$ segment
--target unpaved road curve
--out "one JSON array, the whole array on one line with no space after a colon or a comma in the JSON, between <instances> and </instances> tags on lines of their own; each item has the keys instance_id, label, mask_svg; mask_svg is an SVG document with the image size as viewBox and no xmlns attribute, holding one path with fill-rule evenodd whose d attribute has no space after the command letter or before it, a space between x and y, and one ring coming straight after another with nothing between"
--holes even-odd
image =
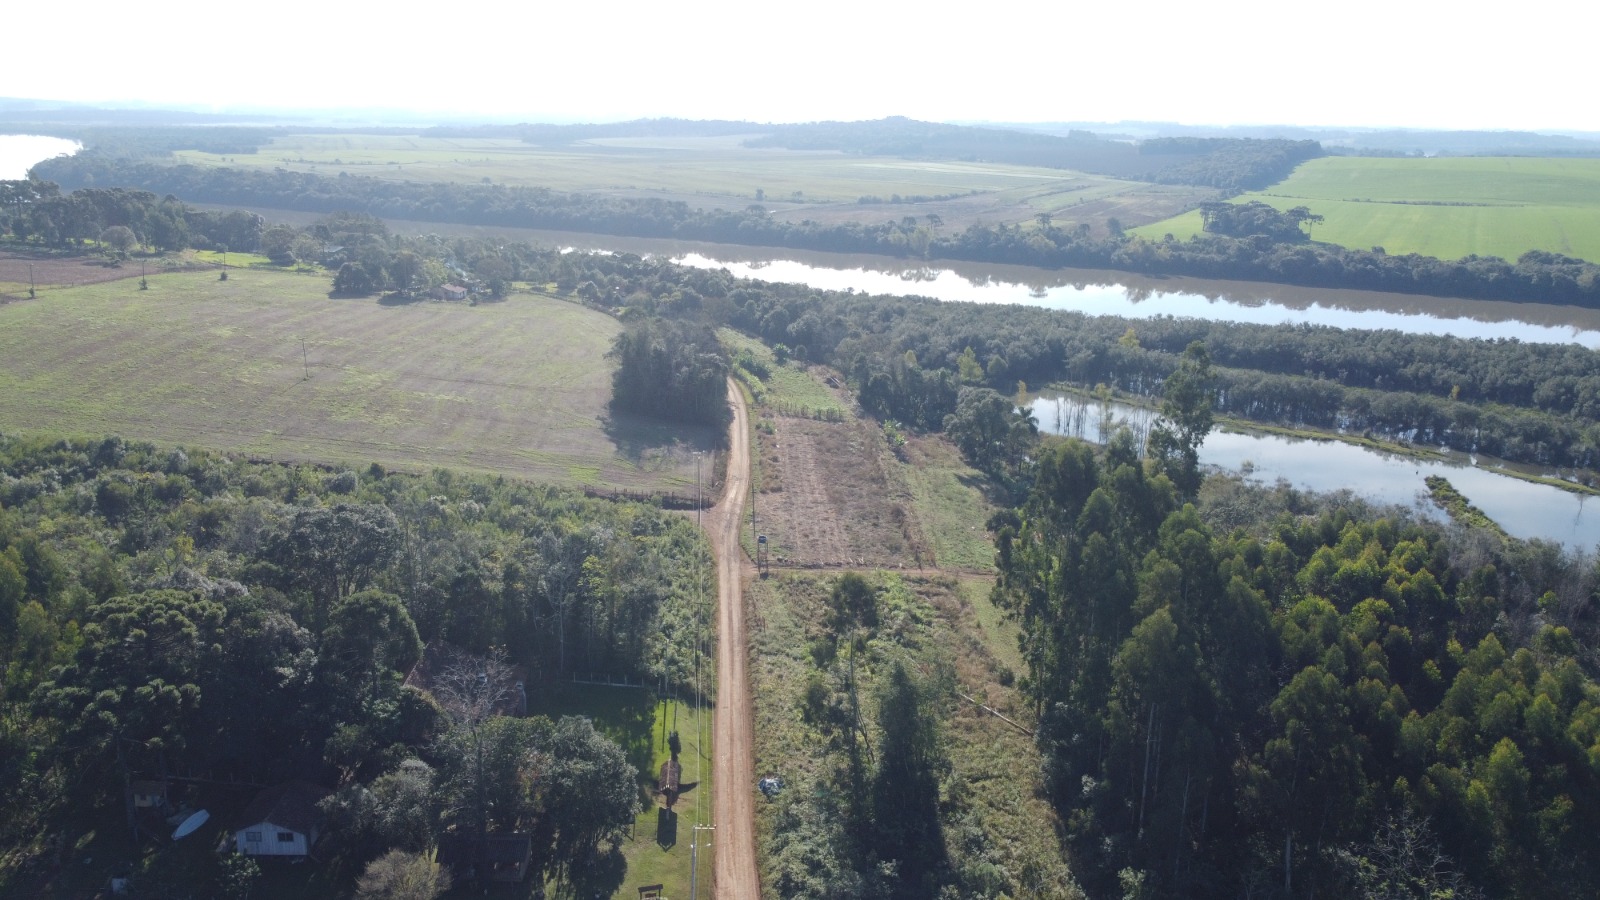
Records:
<instances>
[{"instance_id":1,"label":"unpaved road curve","mask_svg":"<svg viewBox=\"0 0 1600 900\"><path fill-rule=\"evenodd\" d=\"M713 812L716 829L713 837L715 897L721 900L756 900L760 892L755 849L752 709L747 673L748 646L742 596L743 560L738 538L744 500L751 486L747 412L741 393L731 378L728 383L729 401L734 411L724 492L705 522L717 561L718 583L717 655L718 683L713 726L714 757Z\"/></svg>"}]
</instances>

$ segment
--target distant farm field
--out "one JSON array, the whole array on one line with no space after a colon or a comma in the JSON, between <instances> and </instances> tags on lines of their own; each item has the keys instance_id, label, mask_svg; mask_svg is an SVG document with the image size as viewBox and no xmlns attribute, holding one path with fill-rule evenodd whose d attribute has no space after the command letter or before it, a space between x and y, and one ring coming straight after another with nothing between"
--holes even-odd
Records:
<instances>
[{"instance_id":1,"label":"distant farm field","mask_svg":"<svg viewBox=\"0 0 1600 900\"><path fill-rule=\"evenodd\" d=\"M886 217L938 215L950 228L963 227L972 220L1030 222L1039 212L1049 212L1061 223L1088 221L1100 226L1106 216L1119 216L1127 223L1142 223L1170 215L1195 201L1197 189L1145 184L1067 170L976 162L922 160L851 155L837 152L745 148L742 137L594 139L560 147L545 147L505 138L436 138L413 135L293 134L278 138L255 154L221 155L190 151L177 153L180 162L246 169L284 169L328 175L350 174L405 181L535 186L564 191L657 197L709 208L737 209L759 201L783 219L882 221Z\"/></svg>"},{"instance_id":2,"label":"distant farm field","mask_svg":"<svg viewBox=\"0 0 1600 900\"><path fill-rule=\"evenodd\" d=\"M1263 201L1282 210L1303 205L1326 219L1312 230L1314 240L1360 249L1382 246L1389 254L1416 253L1452 260L1471 254L1513 259L1530 250L1541 250L1600 261L1600 159L1494 157L1393 159L1329 157L1305 162L1288 178L1265 191L1239 196L1234 202ZM1182 240L1201 231L1198 211L1138 228L1135 232L1151 239L1170 233Z\"/></svg>"},{"instance_id":3,"label":"distant farm field","mask_svg":"<svg viewBox=\"0 0 1600 900\"><path fill-rule=\"evenodd\" d=\"M711 435L607 418L612 366L604 357L619 326L607 316L554 298L519 296L503 303L479 305L429 303L389 306L370 300L330 300L328 277L250 270L221 283L213 272L151 274L149 291L138 291L138 279L39 290L39 299L0 304L0 430L106 434L272 457L413 468L446 467L519 476L561 484L649 490L694 490L693 450Z\"/></svg>"}]
</instances>

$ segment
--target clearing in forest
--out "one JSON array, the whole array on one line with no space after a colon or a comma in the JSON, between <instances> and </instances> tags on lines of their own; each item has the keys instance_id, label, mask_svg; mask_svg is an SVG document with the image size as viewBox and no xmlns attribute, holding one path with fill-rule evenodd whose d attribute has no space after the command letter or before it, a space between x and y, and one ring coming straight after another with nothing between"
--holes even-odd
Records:
<instances>
[{"instance_id":1,"label":"clearing in forest","mask_svg":"<svg viewBox=\"0 0 1600 900\"><path fill-rule=\"evenodd\" d=\"M603 314L547 296L515 296L506 302L473 306L432 302L388 306L373 299L329 299L327 276L244 269L223 283L213 271L149 274L149 290L140 291L137 266L130 280L39 289L39 298L0 306L0 430L106 434L283 459L334 461L414 469L438 466L510 475L571 486L692 493L695 482L694 450L708 447L714 437L706 429L670 428L609 415L611 363L604 357L620 325Z\"/></svg>"}]
</instances>

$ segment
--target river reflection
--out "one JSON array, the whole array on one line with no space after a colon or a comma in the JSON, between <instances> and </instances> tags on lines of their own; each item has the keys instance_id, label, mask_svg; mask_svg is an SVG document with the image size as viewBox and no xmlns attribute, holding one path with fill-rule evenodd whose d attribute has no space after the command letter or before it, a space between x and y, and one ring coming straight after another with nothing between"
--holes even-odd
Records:
<instances>
[{"instance_id":1,"label":"river reflection","mask_svg":"<svg viewBox=\"0 0 1600 900\"><path fill-rule=\"evenodd\" d=\"M1600 310L1545 304L1486 301L1192 278L1157 278L1112 271L939 261L922 263L889 257L490 226L469 226L402 220L386 220L394 233L455 235L517 240L550 247L667 258L687 266L727 270L736 276L858 293L926 296L941 300L1028 305L1137 319L1168 316L1263 324L1306 323L1367 330L1389 329L1404 332L1490 339L1512 338L1533 343L1577 343L1600 350ZM260 209L274 219L303 225L320 217L313 214Z\"/></svg>"},{"instance_id":2,"label":"river reflection","mask_svg":"<svg viewBox=\"0 0 1600 900\"><path fill-rule=\"evenodd\" d=\"M675 262L698 268L725 268L736 276L803 284L825 290L851 290L872 294L916 294L946 301L1028 305L1137 319L1165 316L1260 324L1292 323L1488 339L1510 338L1539 343L1576 343L1600 349L1600 311L1541 304L1523 304L1180 278L1159 279L1097 270L1046 270L1012 266L911 265L878 259L869 264L860 257L841 257L824 266L785 251L762 250L760 259L740 259L744 254L719 250L715 255L700 250L673 255Z\"/></svg>"},{"instance_id":3,"label":"river reflection","mask_svg":"<svg viewBox=\"0 0 1600 900\"><path fill-rule=\"evenodd\" d=\"M1425 477L1440 474L1510 534L1523 539L1540 538L1590 553L1600 544L1600 504L1594 512L1586 509L1587 503L1600 500L1503 475L1468 463L1422 460L1375 451L1338 441L1297 439L1280 436L1213 431L1200 449L1201 464L1235 472L1246 471L1250 480L1270 484L1282 479L1299 488L1322 492L1346 490L1376 503L1416 507L1437 520L1444 515L1426 498ZM1029 406L1043 431L1099 441L1103 424L1129 424L1139 436L1147 431L1153 415L1150 410L1116 403L1106 405L1076 396L1040 395Z\"/></svg>"}]
</instances>

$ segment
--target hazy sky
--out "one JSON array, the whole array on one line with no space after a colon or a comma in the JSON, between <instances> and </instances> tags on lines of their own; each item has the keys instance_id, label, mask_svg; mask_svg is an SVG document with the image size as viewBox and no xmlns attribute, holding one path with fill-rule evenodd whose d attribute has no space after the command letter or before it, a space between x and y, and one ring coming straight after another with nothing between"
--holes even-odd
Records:
<instances>
[{"instance_id":1,"label":"hazy sky","mask_svg":"<svg viewBox=\"0 0 1600 900\"><path fill-rule=\"evenodd\" d=\"M0 95L53 99L312 108L381 107L501 118L599 121L651 116L789 121L907 116L934 120L1055 121L1169 120L1192 124L1286 124L1600 131L1600 104L1592 103L1591 37L1600 15L1586 3L1540 0L1487 7L1433 0L1345 0L1336 4L1296 4L1273 0L1131 0L949 3L869 0L814 0L791 4L698 0L675 3L604 0L384 4L331 0L233 4L172 0L151 4L91 0L85 4L17 3L2 16L8 34Z\"/></svg>"}]
</instances>

